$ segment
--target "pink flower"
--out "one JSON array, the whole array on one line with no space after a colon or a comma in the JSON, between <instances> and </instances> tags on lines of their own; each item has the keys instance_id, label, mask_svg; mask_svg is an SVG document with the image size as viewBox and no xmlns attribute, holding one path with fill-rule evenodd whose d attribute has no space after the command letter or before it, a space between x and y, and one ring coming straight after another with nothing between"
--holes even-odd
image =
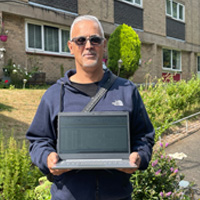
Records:
<instances>
[{"instance_id":1,"label":"pink flower","mask_svg":"<svg viewBox=\"0 0 200 200\"><path fill-rule=\"evenodd\" d=\"M7 80L3 81L7 84L9 81Z\"/></svg>"},{"instance_id":2,"label":"pink flower","mask_svg":"<svg viewBox=\"0 0 200 200\"><path fill-rule=\"evenodd\" d=\"M166 143L165 146L166 147L170 144L168 143Z\"/></svg>"},{"instance_id":3,"label":"pink flower","mask_svg":"<svg viewBox=\"0 0 200 200\"><path fill-rule=\"evenodd\" d=\"M155 175L159 175L161 171L161 169L159 169L156 173L155 171Z\"/></svg>"},{"instance_id":4,"label":"pink flower","mask_svg":"<svg viewBox=\"0 0 200 200\"><path fill-rule=\"evenodd\" d=\"M165 156L161 155L161 159L165 158L163 157Z\"/></svg>"},{"instance_id":5,"label":"pink flower","mask_svg":"<svg viewBox=\"0 0 200 200\"><path fill-rule=\"evenodd\" d=\"M169 192L164 195L167 197L169 197L172 193L173 192Z\"/></svg>"},{"instance_id":6,"label":"pink flower","mask_svg":"<svg viewBox=\"0 0 200 200\"><path fill-rule=\"evenodd\" d=\"M177 173L178 171L178 169L176 169L175 168L174 173Z\"/></svg>"},{"instance_id":7,"label":"pink flower","mask_svg":"<svg viewBox=\"0 0 200 200\"><path fill-rule=\"evenodd\" d=\"M172 173L174 170L174 168L172 167L170 169Z\"/></svg>"},{"instance_id":8,"label":"pink flower","mask_svg":"<svg viewBox=\"0 0 200 200\"><path fill-rule=\"evenodd\" d=\"M152 167L155 167L157 165L158 161L159 160L154 160L156 161L152 162Z\"/></svg>"},{"instance_id":9,"label":"pink flower","mask_svg":"<svg viewBox=\"0 0 200 200\"><path fill-rule=\"evenodd\" d=\"M164 144L160 143L160 146L163 147L163 145Z\"/></svg>"},{"instance_id":10,"label":"pink flower","mask_svg":"<svg viewBox=\"0 0 200 200\"><path fill-rule=\"evenodd\" d=\"M163 192L160 192L160 196L163 197L164 196Z\"/></svg>"}]
</instances>

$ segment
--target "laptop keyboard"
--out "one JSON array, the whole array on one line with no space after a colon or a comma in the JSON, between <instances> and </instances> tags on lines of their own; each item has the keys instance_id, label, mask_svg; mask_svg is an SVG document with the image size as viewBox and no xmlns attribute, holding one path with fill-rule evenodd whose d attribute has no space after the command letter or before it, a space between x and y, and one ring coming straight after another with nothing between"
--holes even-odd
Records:
<instances>
[{"instance_id":1,"label":"laptop keyboard","mask_svg":"<svg viewBox=\"0 0 200 200\"><path fill-rule=\"evenodd\" d=\"M68 165L70 168L89 167L94 167L98 168L99 167L112 168L116 168L116 166L120 168L126 168L131 167L129 163L129 160L118 160L120 159L112 160L108 160L104 159L100 160L92 159L89 159L85 160L75 160L77 161L71 160L67 160L61 161L61 163L60 164L65 166L67 168ZM133 165L132 167L134 167Z\"/></svg>"}]
</instances>

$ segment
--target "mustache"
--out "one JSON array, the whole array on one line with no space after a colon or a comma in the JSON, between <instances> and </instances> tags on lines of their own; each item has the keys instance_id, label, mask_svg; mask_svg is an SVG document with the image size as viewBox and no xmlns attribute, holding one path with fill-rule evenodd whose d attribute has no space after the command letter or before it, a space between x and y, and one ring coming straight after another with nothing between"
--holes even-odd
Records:
<instances>
[{"instance_id":1,"label":"mustache","mask_svg":"<svg viewBox=\"0 0 200 200\"><path fill-rule=\"evenodd\" d=\"M89 51L85 52L81 55L84 56L89 54L90 55L96 55L96 52L94 51Z\"/></svg>"}]
</instances>

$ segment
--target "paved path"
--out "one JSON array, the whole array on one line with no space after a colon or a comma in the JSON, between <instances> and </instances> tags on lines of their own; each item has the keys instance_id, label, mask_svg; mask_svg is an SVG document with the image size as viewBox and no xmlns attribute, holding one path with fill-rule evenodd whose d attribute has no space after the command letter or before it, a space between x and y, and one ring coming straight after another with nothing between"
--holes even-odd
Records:
<instances>
[{"instance_id":1,"label":"paved path","mask_svg":"<svg viewBox=\"0 0 200 200\"><path fill-rule=\"evenodd\" d=\"M182 139L174 143L166 148L166 152L169 153L171 153L182 152L188 156L182 160L178 161L180 160L177 161L179 166L180 166L180 172L182 172L185 176L184 180L190 181L194 181L199 189L200 187L200 131L196 131L198 132L193 133ZM199 200L200 198L200 193L196 194L195 195L195 200Z\"/></svg>"}]
</instances>

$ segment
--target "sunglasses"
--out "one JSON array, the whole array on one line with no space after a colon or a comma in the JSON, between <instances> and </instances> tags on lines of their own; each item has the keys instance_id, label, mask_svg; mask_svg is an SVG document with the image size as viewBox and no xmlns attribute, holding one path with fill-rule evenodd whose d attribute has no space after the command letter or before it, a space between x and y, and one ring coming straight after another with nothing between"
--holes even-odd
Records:
<instances>
[{"instance_id":1,"label":"sunglasses","mask_svg":"<svg viewBox=\"0 0 200 200\"><path fill-rule=\"evenodd\" d=\"M97 36L92 36L88 37L80 36L81 37L76 37L71 40L71 41L76 43L78 46L82 46L86 44L87 42L87 40L89 40L91 45L96 46L101 44L104 39L104 38Z\"/></svg>"}]
</instances>

